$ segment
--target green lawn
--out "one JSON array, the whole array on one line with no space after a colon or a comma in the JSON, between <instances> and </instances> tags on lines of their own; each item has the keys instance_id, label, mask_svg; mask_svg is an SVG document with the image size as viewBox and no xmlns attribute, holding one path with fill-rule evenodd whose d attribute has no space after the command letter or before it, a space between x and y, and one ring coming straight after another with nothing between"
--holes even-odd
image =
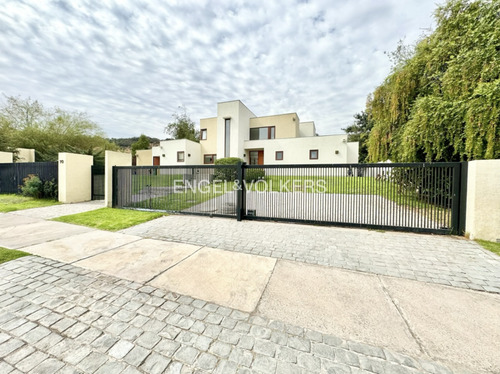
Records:
<instances>
[{"instance_id":1,"label":"green lawn","mask_svg":"<svg viewBox=\"0 0 500 374\"><path fill-rule=\"evenodd\" d=\"M87 212L54 218L53 220L62 222L69 223L91 227L103 230L116 231L123 229L149 221L160 217L166 215L166 214L155 212L146 212L142 211L106 208L99 209Z\"/></svg>"},{"instance_id":2,"label":"green lawn","mask_svg":"<svg viewBox=\"0 0 500 374\"><path fill-rule=\"evenodd\" d=\"M175 186L175 181L183 181L183 174L168 174L152 175L146 174L142 175L138 174L136 175L132 175L132 193L134 194L139 192L148 186L157 187L171 187Z\"/></svg>"},{"instance_id":3,"label":"green lawn","mask_svg":"<svg viewBox=\"0 0 500 374\"><path fill-rule=\"evenodd\" d=\"M30 255L29 253L24 252L16 250L7 249L2 247L0 247L0 264L11 260Z\"/></svg>"},{"instance_id":4,"label":"green lawn","mask_svg":"<svg viewBox=\"0 0 500 374\"><path fill-rule=\"evenodd\" d=\"M59 204L59 202L55 200L47 199L37 199L29 197L25 197L20 195L10 194L0 194L0 212L8 212L33 208L49 206Z\"/></svg>"},{"instance_id":5,"label":"green lawn","mask_svg":"<svg viewBox=\"0 0 500 374\"><path fill-rule=\"evenodd\" d=\"M222 183L212 184L200 186L200 188L189 188L182 192L166 194L165 196L148 199L139 202L131 203L130 207L156 210L177 211L181 211L214 198L222 195L228 191L232 191L232 182L224 182Z\"/></svg>"},{"instance_id":6,"label":"green lawn","mask_svg":"<svg viewBox=\"0 0 500 374\"><path fill-rule=\"evenodd\" d=\"M486 249L500 256L500 243L493 242L484 240L476 240L478 243Z\"/></svg>"}]
</instances>

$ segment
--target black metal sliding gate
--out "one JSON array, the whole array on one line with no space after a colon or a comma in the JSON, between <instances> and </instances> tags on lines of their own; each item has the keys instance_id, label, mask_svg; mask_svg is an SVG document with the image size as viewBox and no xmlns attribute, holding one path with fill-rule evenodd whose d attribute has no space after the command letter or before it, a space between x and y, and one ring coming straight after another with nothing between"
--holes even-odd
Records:
<instances>
[{"instance_id":1,"label":"black metal sliding gate","mask_svg":"<svg viewBox=\"0 0 500 374\"><path fill-rule=\"evenodd\" d=\"M233 217L239 219L271 220L370 228L446 234L463 234L465 218L466 163L388 163L384 164L289 165L229 165L126 167L115 167L113 171L113 207L171 211L188 214Z\"/></svg>"},{"instance_id":2,"label":"black metal sliding gate","mask_svg":"<svg viewBox=\"0 0 500 374\"><path fill-rule=\"evenodd\" d=\"M92 200L105 200L105 167L101 165L92 165L91 170L92 177L91 192Z\"/></svg>"},{"instance_id":3,"label":"black metal sliding gate","mask_svg":"<svg viewBox=\"0 0 500 374\"><path fill-rule=\"evenodd\" d=\"M11 193L15 194L20 192L20 186L23 185L23 179L31 175L36 175L43 181L53 181L57 183L58 179L58 162L29 162L27 163L6 163L0 164L0 193L4 194Z\"/></svg>"}]
</instances>

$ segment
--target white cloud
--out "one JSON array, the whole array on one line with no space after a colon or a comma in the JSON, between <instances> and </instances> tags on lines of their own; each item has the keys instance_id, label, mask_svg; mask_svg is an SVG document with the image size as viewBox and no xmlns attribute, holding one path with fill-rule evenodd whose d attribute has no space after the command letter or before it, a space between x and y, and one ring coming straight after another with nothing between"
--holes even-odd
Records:
<instances>
[{"instance_id":1,"label":"white cloud","mask_svg":"<svg viewBox=\"0 0 500 374\"><path fill-rule=\"evenodd\" d=\"M184 105L193 120L215 115L217 101L240 99L259 116L296 111L302 120L314 120L321 134L340 133L342 128L351 123L353 114L364 109L365 98L389 74L390 62L383 52L394 50L399 39L404 38L407 43L414 42L426 27L432 26L431 14L436 5L431 1L362 0L352 1L312 0L308 2L233 1L193 2L137 1L75 1L5 0L0 12L0 89L4 94L35 98L46 105L87 112L111 137L134 136L145 133L151 136L164 137L163 128L180 105Z\"/></svg>"}]
</instances>

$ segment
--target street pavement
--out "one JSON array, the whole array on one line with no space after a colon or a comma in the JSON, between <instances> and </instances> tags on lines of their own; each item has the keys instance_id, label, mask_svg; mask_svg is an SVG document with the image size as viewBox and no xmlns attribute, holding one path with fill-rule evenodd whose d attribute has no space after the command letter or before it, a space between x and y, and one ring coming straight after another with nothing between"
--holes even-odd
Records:
<instances>
[{"instance_id":1,"label":"street pavement","mask_svg":"<svg viewBox=\"0 0 500 374\"><path fill-rule=\"evenodd\" d=\"M499 259L471 242L460 238L259 222L236 222L232 220L181 216L169 216L117 233L113 233L40 219L35 212L25 215L18 213L0 214L0 246L19 249L34 254L0 265L0 373L192 373L196 372L235 373L500 373L498 349L500 330ZM425 278L413 279L403 266L406 260L410 269L425 267ZM51 215L66 213L60 205ZM378 266L370 267L362 258L372 260ZM441 272L452 279L445 283ZM246 232L247 240L239 241Z\"/></svg>"}]
</instances>

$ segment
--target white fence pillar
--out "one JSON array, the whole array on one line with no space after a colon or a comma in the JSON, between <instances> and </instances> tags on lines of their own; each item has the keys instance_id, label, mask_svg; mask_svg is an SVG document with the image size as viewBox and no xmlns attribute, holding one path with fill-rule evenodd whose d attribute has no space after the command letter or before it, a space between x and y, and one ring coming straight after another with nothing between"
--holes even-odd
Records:
<instances>
[{"instance_id":1,"label":"white fence pillar","mask_svg":"<svg viewBox=\"0 0 500 374\"><path fill-rule=\"evenodd\" d=\"M0 163L13 163L13 153L11 152L0 152Z\"/></svg>"},{"instance_id":2,"label":"white fence pillar","mask_svg":"<svg viewBox=\"0 0 500 374\"><path fill-rule=\"evenodd\" d=\"M132 166L132 157L130 153L126 153L110 151L106 151L105 154L105 204L108 208L112 206L113 191L112 180L112 170L113 166Z\"/></svg>"},{"instance_id":3,"label":"white fence pillar","mask_svg":"<svg viewBox=\"0 0 500 374\"><path fill-rule=\"evenodd\" d=\"M468 163L467 199L466 212L466 233L468 233L471 239L480 239L492 241L500 241L500 160L477 160Z\"/></svg>"},{"instance_id":4,"label":"white fence pillar","mask_svg":"<svg viewBox=\"0 0 500 374\"><path fill-rule=\"evenodd\" d=\"M92 180L91 167L93 164L93 156L89 155L74 154L68 153L59 153L58 158L58 201L65 203L72 203L90 201L92 197L91 196Z\"/></svg>"}]
</instances>

